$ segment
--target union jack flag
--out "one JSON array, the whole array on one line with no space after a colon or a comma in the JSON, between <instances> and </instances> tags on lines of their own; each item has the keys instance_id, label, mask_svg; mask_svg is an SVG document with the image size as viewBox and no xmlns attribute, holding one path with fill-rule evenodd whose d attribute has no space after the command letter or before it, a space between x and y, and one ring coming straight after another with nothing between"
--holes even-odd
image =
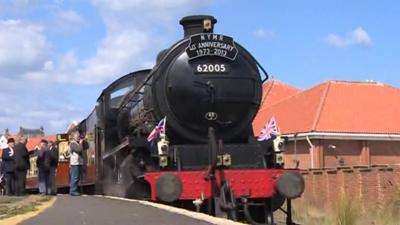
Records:
<instances>
[{"instance_id":1,"label":"union jack flag","mask_svg":"<svg viewBox=\"0 0 400 225\"><path fill-rule=\"evenodd\" d=\"M163 133L165 133L166 118L165 116L151 132L147 138L147 141L150 142L158 137L158 134Z\"/></svg>"},{"instance_id":2,"label":"union jack flag","mask_svg":"<svg viewBox=\"0 0 400 225\"><path fill-rule=\"evenodd\" d=\"M278 128L276 124L276 121L274 117L272 117L269 121L264 127L261 131L261 132L257 139L258 141L262 141L271 139L271 134L278 135L279 133Z\"/></svg>"}]
</instances>

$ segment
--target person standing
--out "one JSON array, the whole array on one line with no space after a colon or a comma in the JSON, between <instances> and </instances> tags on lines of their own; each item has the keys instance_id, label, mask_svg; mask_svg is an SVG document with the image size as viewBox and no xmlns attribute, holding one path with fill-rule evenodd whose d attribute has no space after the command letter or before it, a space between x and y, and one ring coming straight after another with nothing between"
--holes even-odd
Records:
<instances>
[{"instance_id":1,"label":"person standing","mask_svg":"<svg viewBox=\"0 0 400 225\"><path fill-rule=\"evenodd\" d=\"M15 141L12 137L7 140L8 146L8 148L3 149L2 154L2 164L6 185L6 195L11 195L15 194L15 167L16 169L15 160L15 151L14 149L15 145Z\"/></svg>"},{"instance_id":2,"label":"person standing","mask_svg":"<svg viewBox=\"0 0 400 225\"><path fill-rule=\"evenodd\" d=\"M39 183L39 193L43 195L47 195L50 185L49 187L50 181L49 183L50 165L50 156L48 148L48 144L47 140L43 139L42 139L39 145L38 153L37 158L38 175Z\"/></svg>"},{"instance_id":3,"label":"person standing","mask_svg":"<svg viewBox=\"0 0 400 225\"><path fill-rule=\"evenodd\" d=\"M27 139L23 136L21 136L18 143L15 146L15 157L16 167L15 176L16 180L15 185L15 194L18 196L22 195L25 193L26 181L27 172L30 168L29 154L27 149L26 147Z\"/></svg>"},{"instance_id":4,"label":"person standing","mask_svg":"<svg viewBox=\"0 0 400 225\"><path fill-rule=\"evenodd\" d=\"M74 132L71 137L71 141L69 145L70 157L70 195L75 196L79 196L81 193L78 192L78 185L80 181L82 175L83 157L82 158L83 153L83 149L82 144L83 140L80 139L79 132Z\"/></svg>"},{"instance_id":5,"label":"person standing","mask_svg":"<svg viewBox=\"0 0 400 225\"><path fill-rule=\"evenodd\" d=\"M49 147L50 161L49 180L50 183L49 188L50 188L48 192L51 195L55 195L57 194L56 177L56 173L58 165L59 155L59 151L56 145L53 141L50 141Z\"/></svg>"}]
</instances>

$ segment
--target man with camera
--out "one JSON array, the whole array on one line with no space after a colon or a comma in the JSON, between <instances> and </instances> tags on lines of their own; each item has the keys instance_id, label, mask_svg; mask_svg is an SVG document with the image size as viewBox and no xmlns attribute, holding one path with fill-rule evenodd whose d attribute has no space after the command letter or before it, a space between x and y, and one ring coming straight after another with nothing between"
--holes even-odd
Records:
<instances>
[{"instance_id":1,"label":"man with camera","mask_svg":"<svg viewBox=\"0 0 400 225\"><path fill-rule=\"evenodd\" d=\"M80 132L74 132L71 136L71 140L69 145L70 161L70 195L73 196L78 196L82 194L78 191L78 185L81 179L82 175L82 168L84 163L83 154L83 139L80 138L79 133Z\"/></svg>"}]
</instances>

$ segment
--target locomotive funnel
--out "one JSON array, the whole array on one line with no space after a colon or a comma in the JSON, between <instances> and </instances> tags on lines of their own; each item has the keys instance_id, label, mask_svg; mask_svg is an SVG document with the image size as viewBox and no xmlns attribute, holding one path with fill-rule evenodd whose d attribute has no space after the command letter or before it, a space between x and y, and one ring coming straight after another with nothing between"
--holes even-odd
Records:
<instances>
[{"instance_id":1,"label":"locomotive funnel","mask_svg":"<svg viewBox=\"0 0 400 225\"><path fill-rule=\"evenodd\" d=\"M187 16L181 19L180 22L184 29L184 37L186 38L194 34L203 33L212 33L214 25L217 21L213 16L205 15L196 15L192 16Z\"/></svg>"}]
</instances>

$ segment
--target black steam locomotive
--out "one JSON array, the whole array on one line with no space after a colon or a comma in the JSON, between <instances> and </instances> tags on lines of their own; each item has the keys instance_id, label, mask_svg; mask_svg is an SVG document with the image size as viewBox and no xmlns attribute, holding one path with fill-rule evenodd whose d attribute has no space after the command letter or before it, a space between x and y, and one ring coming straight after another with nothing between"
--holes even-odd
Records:
<instances>
[{"instance_id":1,"label":"black steam locomotive","mask_svg":"<svg viewBox=\"0 0 400 225\"><path fill-rule=\"evenodd\" d=\"M117 80L103 90L92 113L78 125L78 129L88 140L92 150L96 177L95 188L100 193L162 202L168 204L187 207L216 216L225 216L233 220L246 220L251 223L273 224L273 212L282 206L283 202L287 199L287 224L292 224L290 199L299 197L304 189L304 181L297 171L285 170L275 159L276 150L270 142L258 142L254 136L251 125L260 105L262 93L262 81L260 71L266 72L247 50L228 36L212 33L217 20L211 16L189 16L183 18L180 22L184 29L184 38L171 47L160 52L154 68L130 73ZM153 130L153 140L146 139Z\"/></svg>"}]
</instances>

